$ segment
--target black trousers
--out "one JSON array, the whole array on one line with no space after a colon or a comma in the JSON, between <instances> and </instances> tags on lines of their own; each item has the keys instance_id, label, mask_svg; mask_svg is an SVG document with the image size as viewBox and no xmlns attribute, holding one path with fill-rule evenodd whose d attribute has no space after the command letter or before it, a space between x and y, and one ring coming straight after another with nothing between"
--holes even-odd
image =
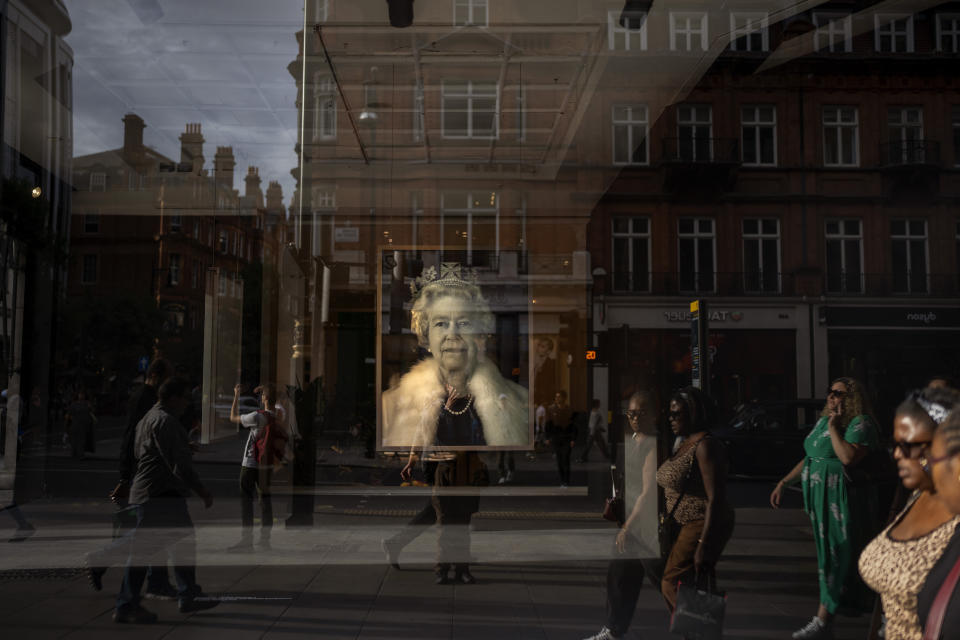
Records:
<instances>
[{"instance_id":1,"label":"black trousers","mask_svg":"<svg viewBox=\"0 0 960 640\"><path fill-rule=\"evenodd\" d=\"M554 441L554 448L561 484L570 485L572 447L569 441L562 440L560 441Z\"/></svg>"},{"instance_id":2,"label":"black trousers","mask_svg":"<svg viewBox=\"0 0 960 640\"><path fill-rule=\"evenodd\" d=\"M645 577L649 578L652 585L659 590L664 563L659 559L639 559L630 556L631 547L628 543L627 551L622 554L614 547L614 558L608 564L606 609L607 619L606 625L615 636L623 636L628 632Z\"/></svg>"},{"instance_id":3,"label":"black trousers","mask_svg":"<svg viewBox=\"0 0 960 640\"><path fill-rule=\"evenodd\" d=\"M256 468L242 467L240 477L242 536L251 536L254 519L254 501L258 493L261 506L262 531L265 535L269 535L273 522L273 514L270 487L272 472L271 468Z\"/></svg>"}]
</instances>

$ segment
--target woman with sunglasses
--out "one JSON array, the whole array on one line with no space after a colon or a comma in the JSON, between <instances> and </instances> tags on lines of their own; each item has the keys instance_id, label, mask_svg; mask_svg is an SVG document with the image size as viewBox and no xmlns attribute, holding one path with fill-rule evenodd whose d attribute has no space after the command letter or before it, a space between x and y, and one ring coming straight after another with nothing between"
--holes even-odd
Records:
<instances>
[{"instance_id":1,"label":"woman with sunglasses","mask_svg":"<svg viewBox=\"0 0 960 640\"><path fill-rule=\"evenodd\" d=\"M902 484L913 493L904 510L864 549L859 562L860 572L867 584L880 595L886 619L886 637L901 640L922 640L922 629L918 614L917 598L931 568L941 556L960 520L960 516L954 515L937 493L930 475L930 445L938 426L960 398L953 390L929 388L912 392L897 408L894 421L894 454Z\"/></svg>"},{"instance_id":2,"label":"woman with sunglasses","mask_svg":"<svg viewBox=\"0 0 960 640\"><path fill-rule=\"evenodd\" d=\"M631 395L625 415L629 430L625 433L622 447L625 505L629 506L629 513L617 533L614 545L613 557L608 566L606 604L606 624L598 633L585 640L615 640L624 636L628 631L633 618L643 581L646 576L658 587L661 574L657 534L658 518L658 498L656 471L658 461L657 410L657 397L652 391L642 390Z\"/></svg>"},{"instance_id":3,"label":"woman with sunglasses","mask_svg":"<svg viewBox=\"0 0 960 640\"><path fill-rule=\"evenodd\" d=\"M779 508L783 489L800 480L805 509L811 520L817 552L819 583L819 607L816 615L803 627L791 635L796 640L831 639L833 618L840 606L867 607L868 593L857 576L856 560L865 543L876 530L873 525L876 519L876 493L871 489L853 486L844 480L844 467L858 463L871 448L879 448L879 437L875 425L864 409L864 397L859 383L852 378L842 377L833 381L829 388L825 405L820 418L804 442L805 457L777 484L770 497L771 506Z\"/></svg>"},{"instance_id":4,"label":"woman with sunglasses","mask_svg":"<svg viewBox=\"0 0 960 640\"><path fill-rule=\"evenodd\" d=\"M671 613L675 610L678 584L713 575L715 565L732 534L734 523L734 511L726 496L726 453L721 441L708 435L713 419L713 402L701 391L693 387L685 387L671 396L668 416L671 429L681 440L670 457L657 469L657 482L664 490L666 510L677 529L674 535L661 580L661 591Z\"/></svg>"},{"instance_id":5,"label":"woman with sunglasses","mask_svg":"<svg viewBox=\"0 0 960 640\"><path fill-rule=\"evenodd\" d=\"M918 594L918 617L921 628L926 629L935 640L947 640L960 629L960 582L948 595L947 605L940 623L940 634L936 634L930 612L941 588L954 568L960 565L960 527L955 532L940 558L928 573L923 587ZM931 473L936 495L953 514L960 514L960 410L953 410L937 428L926 461Z\"/></svg>"}]
</instances>

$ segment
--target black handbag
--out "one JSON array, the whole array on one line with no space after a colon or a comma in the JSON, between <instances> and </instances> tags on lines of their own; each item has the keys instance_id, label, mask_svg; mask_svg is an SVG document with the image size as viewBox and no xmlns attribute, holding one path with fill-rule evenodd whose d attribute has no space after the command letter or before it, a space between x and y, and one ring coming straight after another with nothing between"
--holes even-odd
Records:
<instances>
[{"instance_id":1,"label":"black handbag","mask_svg":"<svg viewBox=\"0 0 960 640\"><path fill-rule=\"evenodd\" d=\"M702 589L699 584L686 584L682 582L678 585L676 607L671 617L670 632L688 638L700 640L721 640L725 615L726 595L716 590L715 574L712 570L707 573Z\"/></svg>"},{"instance_id":2,"label":"black handbag","mask_svg":"<svg viewBox=\"0 0 960 640\"><path fill-rule=\"evenodd\" d=\"M605 500L604 508L601 515L605 519L615 523L621 527L625 521L625 506L623 498L621 494L617 489L617 481L614 471L614 467L611 467L612 491L612 495Z\"/></svg>"}]
</instances>

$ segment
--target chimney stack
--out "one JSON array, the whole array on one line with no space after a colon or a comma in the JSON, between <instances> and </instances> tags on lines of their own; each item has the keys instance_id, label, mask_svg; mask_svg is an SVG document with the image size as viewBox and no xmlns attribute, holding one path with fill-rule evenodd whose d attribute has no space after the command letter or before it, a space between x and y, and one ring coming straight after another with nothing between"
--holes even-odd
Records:
<instances>
[{"instance_id":1,"label":"chimney stack","mask_svg":"<svg viewBox=\"0 0 960 640\"><path fill-rule=\"evenodd\" d=\"M217 184L227 185L231 189L233 189L234 181L234 169L236 164L231 146L218 146L216 152L214 159L214 178Z\"/></svg>"},{"instance_id":2,"label":"chimney stack","mask_svg":"<svg viewBox=\"0 0 960 640\"><path fill-rule=\"evenodd\" d=\"M254 201L256 207L261 208L264 200L262 191L260 187L261 181L258 168L253 166L249 166L247 175L244 179L245 183L245 197Z\"/></svg>"},{"instance_id":3,"label":"chimney stack","mask_svg":"<svg viewBox=\"0 0 960 640\"><path fill-rule=\"evenodd\" d=\"M133 113L128 113L122 119L124 126L124 132L123 151L125 155L133 155L143 152L143 131L145 127L144 121L137 115Z\"/></svg>"},{"instance_id":4,"label":"chimney stack","mask_svg":"<svg viewBox=\"0 0 960 640\"><path fill-rule=\"evenodd\" d=\"M201 123L188 123L184 132L179 137L181 144L181 156L180 161L181 165L187 165L191 167L191 171L196 174L202 171L204 163L203 148L204 139L201 132Z\"/></svg>"},{"instance_id":5,"label":"chimney stack","mask_svg":"<svg viewBox=\"0 0 960 640\"><path fill-rule=\"evenodd\" d=\"M281 215L283 211L283 197L282 188L279 182L275 181L271 181L267 189L266 196L266 209L271 212L279 212Z\"/></svg>"}]
</instances>

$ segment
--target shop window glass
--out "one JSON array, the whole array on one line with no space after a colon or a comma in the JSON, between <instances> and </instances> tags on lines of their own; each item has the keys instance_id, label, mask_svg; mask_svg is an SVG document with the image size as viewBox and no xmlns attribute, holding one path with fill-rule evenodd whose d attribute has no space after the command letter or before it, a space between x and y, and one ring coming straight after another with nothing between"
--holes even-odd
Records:
<instances>
[{"instance_id":1,"label":"shop window glass","mask_svg":"<svg viewBox=\"0 0 960 640\"><path fill-rule=\"evenodd\" d=\"M443 126L443 137L448 138L497 138L497 119L498 93L496 83L476 83L468 80L467 82L444 82L443 87L443 110L442 114Z\"/></svg>"}]
</instances>

